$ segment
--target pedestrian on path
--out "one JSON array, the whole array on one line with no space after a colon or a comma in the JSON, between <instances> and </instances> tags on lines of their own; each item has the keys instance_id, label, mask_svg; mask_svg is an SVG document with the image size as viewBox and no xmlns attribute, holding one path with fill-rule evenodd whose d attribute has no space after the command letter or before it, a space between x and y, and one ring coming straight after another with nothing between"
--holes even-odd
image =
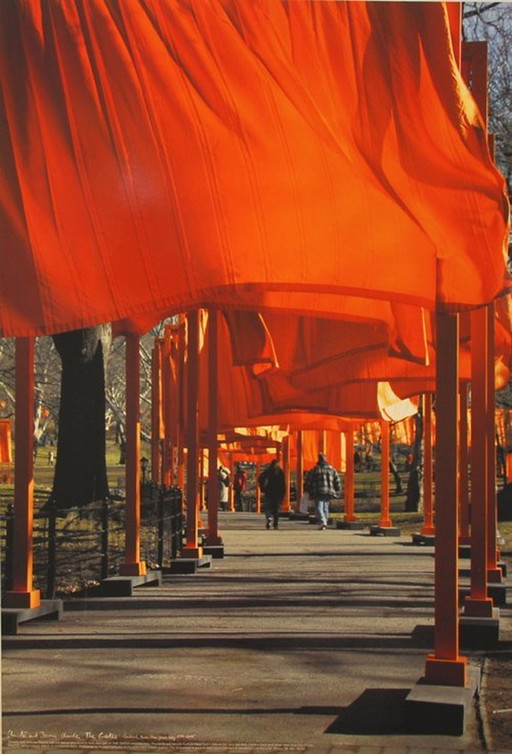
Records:
<instances>
[{"instance_id":1,"label":"pedestrian on path","mask_svg":"<svg viewBox=\"0 0 512 754\"><path fill-rule=\"evenodd\" d=\"M244 468L238 462L236 466L233 486L235 502L235 507L236 511L249 510L251 509L244 506L245 501L244 494L246 490L247 482L247 474Z\"/></svg>"},{"instance_id":2,"label":"pedestrian on path","mask_svg":"<svg viewBox=\"0 0 512 754\"><path fill-rule=\"evenodd\" d=\"M260 489L264 494L264 507L266 519L266 528L270 529L272 524L274 529L278 529L279 519L279 511L285 495L286 487L284 473L278 463L277 459L274 459L268 468L263 471L258 478L258 484Z\"/></svg>"},{"instance_id":3,"label":"pedestrian on path","mask_svg":"<svg viewBox=\"0 0 512 754\"><path fill-rule=\"evenodd\" d=\"M310 497L315 502L315 509L320 530L326 529L329 515L329 503L332 498L339 498L341 495L341 485L339 475L335 468L329 464L324 453L320 453L318 457L318 462L309 472L307 478L307 491Z\"/></svg>"},{"instance_id":4,"label":"pedestrian on path","mask_svg":"<svg viewBox=\"0 0 512 754\"><path fill-rule=\"evenodd\" d=\"M229 469L220 464L218 471L218 478L219 500L219 504L220 510L225 511L229 509L229 489L231 482Z\"/></svg>"}]
</instances>

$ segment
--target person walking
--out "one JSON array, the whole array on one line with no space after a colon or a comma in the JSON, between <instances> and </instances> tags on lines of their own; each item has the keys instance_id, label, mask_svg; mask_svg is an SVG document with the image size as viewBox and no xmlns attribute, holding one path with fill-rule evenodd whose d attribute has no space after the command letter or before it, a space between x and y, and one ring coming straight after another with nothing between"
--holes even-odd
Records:
<instances>
[{"instance_id":1,"label":"person walking","mask_svg":"<svg viewBox=\"0 0 512 754\"><path fill-rule=\"evenodd\" d=\"M230 476L230 470L223 466L221 464L218 469L218 478L219 500L219 504L220 510L225 511L229 509L229 489L231 481Z\"/></svg>"},{"instance_id":2,"label":"person walking","mask_svg":"<svg viewBox=\"0 0 512 754\"><path fill-rule=\"evenodd\" d=\"M309 472L306 480L307 488L310 498L314 501L317 518L320 530L325 530L327 526L329 514L329 504L331 499L340 497L341 493L341 484L339 475L335 468L329 464L324 453L320 453L318 457L318 462Z\"/></svg>"},{"instance_id":3,"label":"person walking","mask_svg":"<svg viewBox=\"0 0 512 754\"><path fill-rule=\"evenodd\" d=\"M273 459L268 468L263 471L258 478L258 484L260 489L264 494L264 508L266 519L266 528L270 529L272 525L274 529L279 529L279 511L285 495L286 488L284 472L279 465L277 459Z\"/></svg>"},{"instance_id":4,"label":"person walking","mask_svg":"<svg viewBox=\"0 0 512 754\"><path fill-rule=\"evenodd\" d=\"M239 511L246 510L245 503L244 494L247 484L247 473L239 463L237 463L235 473L233 485L235 502L235 509ZM246 509L250 511L250 508Z\"/></svg>"}]
</instances>

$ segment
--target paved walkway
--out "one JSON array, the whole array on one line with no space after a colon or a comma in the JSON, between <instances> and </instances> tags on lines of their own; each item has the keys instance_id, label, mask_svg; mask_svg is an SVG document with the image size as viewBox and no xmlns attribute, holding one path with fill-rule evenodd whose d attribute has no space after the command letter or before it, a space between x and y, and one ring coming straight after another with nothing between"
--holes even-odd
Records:
<instances>
[{"instance_id":1,"label":"paved walkway","mask_svg":"<svg viewBox=\"0 0 512 754\"><path fill-rule=\"evenodd\" d=\"M265 531L261 515L223 513L220 520L227 556L195 574L165 576L162 587L140 587L134 597L67 603L62 621L36 621L24 624L18 637L4 637L2 676L4 749L10 753L37 749L41 752L170 752L174 754L273 754L279 752L306 752L310 754L418 754L486 751L485 728L480 723L476 704L463 736L405 735L402 700L423 674L426 655L431 650L433 615L433 548L412 546L408 537L389 538L371 537L367 532L321 531L305 522L282 520L281 530ZM483 658L472 652L469 661L477 666Z\"/></svg>"}]
</instances>

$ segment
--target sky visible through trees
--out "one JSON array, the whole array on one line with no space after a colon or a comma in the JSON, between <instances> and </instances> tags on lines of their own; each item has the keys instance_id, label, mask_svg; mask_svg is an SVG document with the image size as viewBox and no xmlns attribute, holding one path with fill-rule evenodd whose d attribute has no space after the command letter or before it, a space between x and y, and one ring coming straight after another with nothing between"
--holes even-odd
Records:
<instances>
[{"instance_id":1,"label":"sky visible through trees","mask_svg":"<svg viewBox=\"0 0 512 754\"><path fill-rule=\"evenodd\" d=\"M512 196L512 2L490 2L486 3L464 3L464 16L463 29L464 39L468 41L484 40L488 42L489 113L489 132L496 136L496 164L507 180L509 197Z\"/></svg>"}]
</instances>

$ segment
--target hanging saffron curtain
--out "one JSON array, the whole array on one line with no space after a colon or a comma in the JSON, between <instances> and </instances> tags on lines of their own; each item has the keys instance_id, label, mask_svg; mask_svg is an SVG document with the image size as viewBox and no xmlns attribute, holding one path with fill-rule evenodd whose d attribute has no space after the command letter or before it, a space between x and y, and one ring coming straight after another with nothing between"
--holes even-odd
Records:
<instances>
[{"instance_id":1,"label":"hanging saffron curtain","mask_svg":"<svg viewBox=\"0 0 512 754\"><path fill-rule=\"evenodd\" d=\"M348 295L397 301L428 307L472 305L492 301L504 287L507 214L504 183L489 157L482 119L458 72L452 50L446 8L443 3L327 2L316 0L132 0L115 4L106 0L11 0L0 5L0 335L45 334L127 318L173 312L208 303L240 308L251 295L257 309L272 292L275 305L287 308L289 295L314 295L332 313L338 312L338 297Z\"/></svg>"}]
</instances>

